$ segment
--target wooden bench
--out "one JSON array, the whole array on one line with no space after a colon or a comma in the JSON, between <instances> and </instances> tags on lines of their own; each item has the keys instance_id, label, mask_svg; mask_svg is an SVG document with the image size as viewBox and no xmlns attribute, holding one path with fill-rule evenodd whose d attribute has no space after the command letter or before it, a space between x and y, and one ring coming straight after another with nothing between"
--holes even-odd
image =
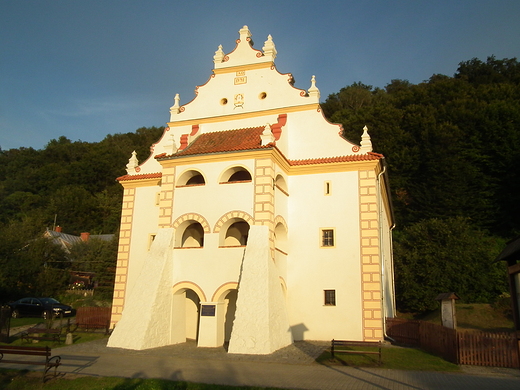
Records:
<instances>
[{"instance_id":1,"label":"wooden bench","mask_svg":"<svg viewBox=\"0 0 520 390\"><path fill-rule=\"evenodd\" d=\"M21 339L28 342L32 340L41 340L52 341L60 343L61 341L61 329L51 329L32 327L21 333Z\"/></svg>"},{"instance_id":2,"label":"wooden bench","mask_svg":"<svg viewBox=\"0 0 520 390\"><path fill-rule=\"evenodd\" d=\"M61 363L61 356L55 356L51 357L51 349L47 347L7 346L0 346L0 363L39 365L44 365L43 380L44 380L49 370L54 367L54 376L57 376L57 368ZM19 360L13 359L4 359L4 355L8 355L38 356L45 357L45 361L38 361L20 358Z\"/></svg>"},{"instance_id":3,"label":"wooden bench","mask_svg":"<svg viewBox=\"0 0 520 390\"><path fill-rule=\"evenodd\" d=\"M337 340L332 339L331 344L331 356L334 360L336 353L357 354L377 354L379 359L379 364L382 364L382 359L381 355L382 345L381 341L359 341ZM357 347L365 348L370 347L377 348L377 351L373 350L354 350L350 348Z\"/></svg>"},{"instance_id":4,"label":"wooden bench","mask_svg":"<svg viewBox=\"0 0 520 390\"><path fill-rule=\"evenodd\" d=\"M77 310L75 322L75 326L74 330L79 328L84 329L87 331L95 329L105 329L105 334L109 334L110 324L110 320L111 308L101 307L82 307Z\"/></svg>"}]
</instances>

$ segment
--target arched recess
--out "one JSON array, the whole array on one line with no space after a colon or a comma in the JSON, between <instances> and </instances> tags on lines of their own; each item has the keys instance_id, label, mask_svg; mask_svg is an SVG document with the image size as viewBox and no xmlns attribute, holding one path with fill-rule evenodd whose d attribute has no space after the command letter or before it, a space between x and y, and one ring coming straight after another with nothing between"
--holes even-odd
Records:
<instances>
[{"instance_id":1,"label":"arched recess","mask_svg":"<svg viewBox=\"0 0 520 390\"><path fill-rule=\"evenodd\" d=\"M203 175L200 171L192 169L189 169L180 174L177 181L176 186L186 186L205 185L206 181Z\"/></svg>"},{"instance_id":2,"label":"arched recess","mask_svg":"<svg viewBox=\"0 0 520 390\"><path fill-rule=\"evenodd\" d=\"M234 166L225 170L220 176L219 183L226 183L247 182L252 181L252 175L246 167L242 166Z\"/></svg>"},{"instance_id":3,"label":"arched recess","mask_svg":"<svg viewBox=\"0 0 520 390\"><path fill-rule=\"evenodd\" d=\"M237 297L238 297L238 283L234 282L229 282L220 286L214 293L212 298L212 302L220 302L225 304L225 314L223 317L224 322L223 326L224 334L224 341L226 344L230 340L233 327L233 323L235 318Z\"/></svg>"},{"instance_id":4,"label":"arched recess","mask_svg":"<svg viewBox=\"0 0 520 390\"><path fill-rule=\"evenodd\" d=\"M288 231L287 224L285 220L282 216L277 216L274 221L275 228L274 232L275 240L275 248L284 253L287 254L288 250Z\"/></svg>"},{"instance_id":5,"label":"arched recess","mask_svg":"<svg viewBox=\"0 0 520 390\"><path fill-rule=\"evenodd\" d=\"M192 282L186 281L176 283L173 287L173 294L175 294L180 291L182 290L189 289L193 290L200 298L202 302L206 302L207 300L206 296L203 290L196 284Z\"/></svg>"},{"instance_id":6,"label":"arched recess","mask_svg":"<svg viewBox=\"0 0 520 390\"><path fill-rule=\"evenodd\" d=\"M176 248L187 247L202 247L204 240L204 234L211 233L209 224L203 216L195 213L188 213L179 217L174 221L173 226L175 230L175 238L174 245Z\"/></svg>"},{"instance_id":7,"label":"arched recess","mask_svg":"<svg viewBox=\"0 0 520 390\"><path fill-rule=\"evenodd\" d=\"M288 187L287 183L285 179L281 174L277 174L275 180L275 186L280 190L286 195L289 195Z\"/></svg>"},{"instance_id":8,"label":"arched recess","mask_svg":"<svg viewBox=\"0 0 520 390\"><path fill-rule=\"evenodd\" d=\"M173 322L172 320L171 335L172 343L181 343L186 341L186 339L193 339L197 340L199 331L199 322L200 302L206 300L205 295L200 287L191 282L180 282L173 286L172 313Z\"/></svg>"}]
</instances>

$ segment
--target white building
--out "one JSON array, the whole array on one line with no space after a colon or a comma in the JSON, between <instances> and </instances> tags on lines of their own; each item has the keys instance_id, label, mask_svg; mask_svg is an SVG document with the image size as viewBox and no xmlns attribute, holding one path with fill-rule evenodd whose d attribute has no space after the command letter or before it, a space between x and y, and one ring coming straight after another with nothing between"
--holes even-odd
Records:
<instances>
[{"instance_id":1,"label":"white building","mask_svg":"<svg viewBox=\"0 0 520 390\"><path fill-rule=\"evenodd\" d=\"M182 106L178 94L170 111L170 120L161 139L151 147L151 156L139 166L134 153L127 166L128 174L118 179L124 188L124 194L117 270L112 316L113 331L108 346L142 349L184 342L195 338L199 346L215 347L229 342L228 352L260 354L270 353L297 340L328 340L332 339L379 340L384 337L384 317L393 317L395 311L391 235L393 222L384 157L374 152L366 128L359 146L343 138L341 126L329 123L322 114L319 103L320 94L313 75L307 91L294 88L292 74L280 74L273 63L277 53L270 35L261 50L253 49L250 30L244 26L232 52L225 54L220 45L214 56L214 69L208 81L196 89L196 98Z\"/></svg>"}]
</instances>

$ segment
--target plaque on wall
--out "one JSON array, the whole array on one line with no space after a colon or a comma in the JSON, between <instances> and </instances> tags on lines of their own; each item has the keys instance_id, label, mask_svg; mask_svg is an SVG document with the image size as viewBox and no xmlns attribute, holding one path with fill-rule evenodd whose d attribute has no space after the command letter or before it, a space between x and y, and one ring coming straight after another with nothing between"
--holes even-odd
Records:
<instances>
[{"instance_id":1,"label":"plaque on wall","mask_svg":"<svg viewBox=\"0 0 520 390\"><path fill-rule=\"evenodd\" d=\"M215 316L216 310L216 305L202 305L201 312L201 316Z\"/></svg>"}]
</instances>

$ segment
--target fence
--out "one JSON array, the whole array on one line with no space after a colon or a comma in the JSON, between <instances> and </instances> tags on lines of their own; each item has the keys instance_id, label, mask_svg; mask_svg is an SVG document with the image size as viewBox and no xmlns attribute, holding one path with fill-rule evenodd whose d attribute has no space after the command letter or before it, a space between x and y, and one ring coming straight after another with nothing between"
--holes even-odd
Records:
<instances>
[{"instance_id":1,"label":"fence","mask_svg":"<svg viewBox=\"0 0 520 390\"><path fill-rule=\"evenodd\" d=\"M442 357L447 360L457 364L478 365L499 367L520 368L519 347L517 338L514 333L496 332L461 332L438 325L422 321L387 318L387 334L400 343L418 347Z\"/></svg>"},{"instance_id":2,"label":"fence","mask_svg":"<svg viewBox=\"0 0 520 390\"><path fill-rule=\"evenodd\" d=\"M65 291L68 294L73 294L85 296L93 296L94 290L92 289L70 289Z\"/></svg>"}]
</instances>

